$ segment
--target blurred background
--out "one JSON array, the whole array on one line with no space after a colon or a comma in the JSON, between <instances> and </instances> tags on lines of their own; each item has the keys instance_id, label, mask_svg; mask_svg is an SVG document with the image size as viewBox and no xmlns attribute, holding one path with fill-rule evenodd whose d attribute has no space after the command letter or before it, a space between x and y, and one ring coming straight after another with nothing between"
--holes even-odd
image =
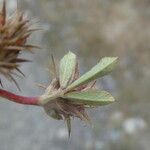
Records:
<instances>
[{"instance_id":1,"label":"blurred background","mask_svg":"<svg viewBox=\"0 0 150 150\"><path fill-rule=\"evenodd\" d=\"M22 71L26 74L26 78L17 78L22 91L22 95L39 95L43 93L43 90L36 86L36 83L49 84L51 79L49 72L51 64L50 55L53 54L57 61L70 50L78 56L80 65L80 69L82 74L96 64L103 56L119 56L119 67L111 74L99 80L97 86L112 93L116 100L114 104L88 111L93 121L93 129L77 119L73 120L72 125L72 133L69 140L68 135L64 122L54 120L48 117L40 107L25 106L17 104L1 99L0 104L0 150L26 150L30 149L35 150L149 150L150 144L150 134L149 130L150 120L150 59L150 0L71 0L19 0L19 8L34 22L39 22L33 26L43 28L43 31L39 31L33 34L29 42L42 47L42 50L34 50L34 54L23 53L20 57L27 57L34 62L21 65ZM7 5L10 15L13 13L16 7L16 0L7 0ZM14 84L5 81L5 88L13 92L19 93Z\"/></svg>"}]
</instances>

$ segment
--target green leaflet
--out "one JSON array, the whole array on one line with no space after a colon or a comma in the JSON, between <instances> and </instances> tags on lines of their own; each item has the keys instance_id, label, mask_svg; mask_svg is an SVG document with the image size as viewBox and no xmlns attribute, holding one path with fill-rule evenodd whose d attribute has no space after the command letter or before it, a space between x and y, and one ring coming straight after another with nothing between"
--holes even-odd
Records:
<instances>
[{"instance_id":1,"label":"green leaflet","mask_svg":"<svg viewBox=\"0 0 150 150\"><path fill-rule=\"evenodd\" d=\"M64 88L65 88L71 79L73 74L74 74L76 65L76 55L74 53L70 52L67 53L69 54L67 54L61 59L60 63L59 72L60 86Z\"/></svg>"},{"instance_id":2,"label":"green leaflet","mask_svg":"<svg viewBox=\"0 0 150 150\"><path fill-rule=\"evenodd\" d=\"M72 103L79 104L83 104L93 106L97 106L106 105L115 101L113 97L107 92L106 91L94 90L88 90L88 91L72 92L68 93L63 96L63 98L68 100L72 102Z\"/></svg>"},{"instance_id":3,"label":"green leaflet","mask_svg":"<svg viewBox=\"0 0 150 150\"><path fill-rule=\"evenodd\" d=\"M116 65L118 57L104 57L104 59L103 57L97 65L96 65L89 71L83 75L78 79L72 83L72 84L67 87L67 91L71 90L79 86L87 83L91 81L101 77L109 73L113 70Z\"/></svg>"}]
</instances>

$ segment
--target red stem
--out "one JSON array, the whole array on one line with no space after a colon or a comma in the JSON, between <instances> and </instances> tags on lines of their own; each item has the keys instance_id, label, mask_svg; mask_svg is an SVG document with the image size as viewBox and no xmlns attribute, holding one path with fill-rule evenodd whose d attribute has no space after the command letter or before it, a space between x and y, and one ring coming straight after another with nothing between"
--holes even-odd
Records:
<instances>
[{"instance_id":1,"label":"red stem","mask_svg":"<svg viewBox=\"0 0 150 150\"><path fill-rule=\"evenodd\" d=\"M29 97L17 95L5 90L0 89L0 97L2 97L14 102L27 105L39 105L38 103L39 99L38 101L39 97Z\"/></svg>"}]
</instances>

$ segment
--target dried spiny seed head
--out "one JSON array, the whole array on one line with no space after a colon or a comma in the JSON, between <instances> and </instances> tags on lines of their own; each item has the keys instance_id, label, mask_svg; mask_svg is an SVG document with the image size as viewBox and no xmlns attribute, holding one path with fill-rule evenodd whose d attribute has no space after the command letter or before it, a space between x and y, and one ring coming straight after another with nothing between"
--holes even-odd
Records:
<instances>
[{"instance_id":1,"label":"dried spiny seed head","mask_svg":"<svg viewBox=\"0 0 150 150\"><path fill-rule=\"evenodd\" d=\"M30 50L36 46L31 45L27 45L27 43L26 43L28 38L34 30L35 29L30 29L29 20L25 19L22 13L19 12L18 9L17 9L11 18L7 19L6 3L5 0L4 0L2 8L0 12L0 75L1 75L5 76L8 80L12 81L18 86L13 76L15 70L21 73L22 75L22 73L19 68L18 69L20 63L28 61L25 59L19 58L18 56L22 50L30 51L32 51Z\"/></svg>"}]
</instances>

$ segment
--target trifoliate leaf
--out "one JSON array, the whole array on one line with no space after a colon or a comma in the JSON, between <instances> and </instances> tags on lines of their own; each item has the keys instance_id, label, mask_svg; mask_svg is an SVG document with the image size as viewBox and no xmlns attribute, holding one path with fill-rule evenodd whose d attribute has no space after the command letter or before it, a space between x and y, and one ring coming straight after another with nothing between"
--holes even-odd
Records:
<instances>
[{"instance_id":1,"label":"trifoliate leaf","mask_svg":"<svg viewBox=\"0 0 150 150\"><path fill-rule=\"evenodd\" d=\"M115 101L113 97L107 92L106 91L94 90L86 90L88 91L74 92L70 92L64 95L63 98L66 99L72 103L79 104L81 104L93 106L97 106L106 105Z\"/></svg>"},{"instance_id":2,"label":"trifoliate leaf","mask_svg":"<svg viewBox=\"0 0 150 150\"><path fill-rule=\"evenodd\" d=\"M116 65L117 59L119 58L115 57L105 57L101 59L99 63L92 68L92 69L83 75L78 79L75 81L70 85L69 85L67 89L68 91L73 89L79 86L87 83L91 81L101 77L109 73L113 70Z\"/></svg>"},{"instance_id":3,"label":"trifoliate leaf","mask_svg":"<svg viewBox=\"0 0 150 150\"><path fill-rule=\"evenodd\" d=\"M59 72L60 86L64 88L65 88L71 79L73 74L74 74L76 66L76 55L74 53L70 52L67 53L69 54L67 54L61 59L60 64Z\"/></svg>"}]
</instances>

